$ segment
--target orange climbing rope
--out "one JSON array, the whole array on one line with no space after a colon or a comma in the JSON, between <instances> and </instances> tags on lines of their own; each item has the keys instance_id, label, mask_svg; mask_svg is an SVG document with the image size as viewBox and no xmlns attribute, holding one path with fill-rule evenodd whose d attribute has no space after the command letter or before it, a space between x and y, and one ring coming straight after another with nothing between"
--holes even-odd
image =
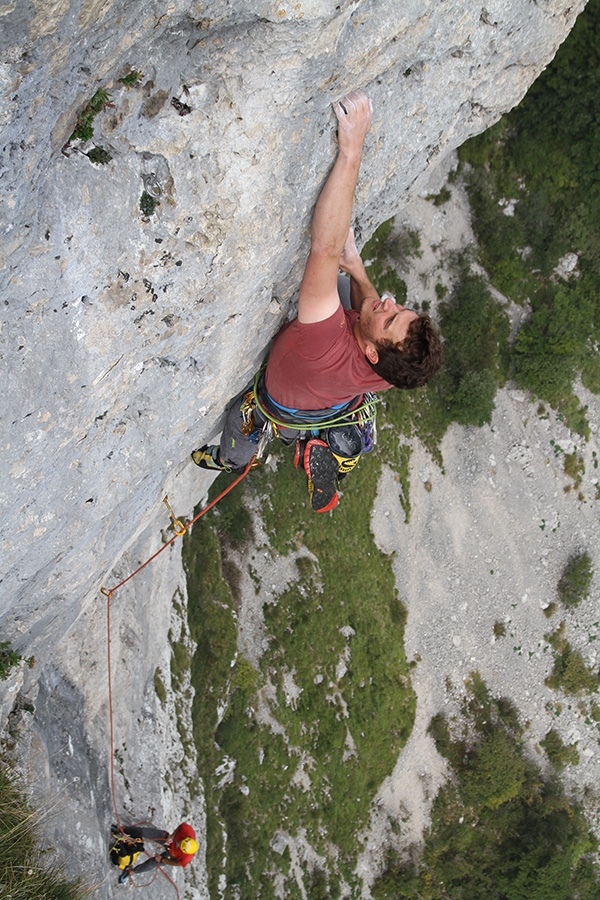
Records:
<instances>
[{"instance_id":1,"label":"orange climbing rope","mask_svg":"<svg viewBox=\"0 0 600 900\"><path fill-rule=\"evenodd\" d=\"M117 825L120 832L124 833L121 824L116 796L114 754L114 722L112 693L111 638L111 599L114 593L131 580L174 542L178 537L183 536L188 529L235 487L239 484L251 469L255 461L254 456L243 472L220 494L188 522L184 524L176 518L168 502L167 495L164 499L176 532L172 538L168 541L155 553L126 578L110 589L101 588L101 592L107 599L107 650L108 692L111 759L110 768L111 792L114 811ZM174 888L179 900L179 893L176 885L162 867L158 865L158 869ZM155 877L146 885L133 885L137 887L146 887L154 881Z\"/></svg>"},{"instance_id":2,"label":"orange climbing rope","mask_svg":"<svg viewBox=\"0 0 600 900\"><path fill-rule=\"evenodd\" d=\"M109 598L119 589L131 580L155 559L174 542L177 538L181 536L200 518L214 506L244 478L252 467L255 461L255 457L253 457L244 470L223 492L205 507L192 519L184 525L180 521L176 519L167 501L167 506L174 523L176 532L170 540L165 543L162 547L125 579L110 589L101 588L101 593Z\"/></svg>"}]
</instances>

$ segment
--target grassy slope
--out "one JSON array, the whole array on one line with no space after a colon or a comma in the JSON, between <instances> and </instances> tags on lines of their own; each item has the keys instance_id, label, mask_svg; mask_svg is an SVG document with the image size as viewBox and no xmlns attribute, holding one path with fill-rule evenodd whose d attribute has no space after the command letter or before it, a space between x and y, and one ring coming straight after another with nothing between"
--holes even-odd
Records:
<instances>
[{"instance_id":1,"label":"grassy slope","mask_svg":"<svg viewBox=\"0 0 600 900\"><path fill-rule=\"evenodd\" d=\"M228 501L230 505L195 531L186 544L186 563L190 577L190 619L195 639L200 641L193 669L197 696L194 716L209 805L209 865L213 890L222 866L222 821L228 834L226 875L229 885L238 884L242 897L273 896L273 870L288 871L289 861L268 848L278 828L296 836L301 828L324 861L334 891L341 878L351 884L360 843L357 836L368 823L370 803L382 780L391 772L414 720L414 698L403 648L404 608L397 595L390 562L377 551L370 530L370 513L375 495L379 470L376 458L366 459L344 484L344 499L333 515L316 516L307 504L305 480L293 469L290 451L282 453L276 478L266 470L253 472L247 486L263 495L263 512L273 551L285 554L306 548L319 559L315 566L305 557L298 562L298 580L264 611L270 646L261 661L261 672L253 674L240 660L231 668L235 650L235 573L229 573L233 593L223 578L218 529L225 544L240 524L242 491ZM270 705L272 714L285 730L285 738L256 722L257 691L270 680L277 697ZM218 790L214 771L226 756L237 761L233 782ZM290 672L301 691L296 708L286 705L282 682ZM309 791L291 782L301 761L310 779ZM229 698L224 721L216 728L218 701ZM337 662L347 653L347 673L336 676ZM286 887L289 896L301 895L291 878ZM304 871L307 886L316 877ZM244 785L250 790L246 797L240 790ZM348 625L354 633L339 631Z\"/></svg>"}]
</instances>

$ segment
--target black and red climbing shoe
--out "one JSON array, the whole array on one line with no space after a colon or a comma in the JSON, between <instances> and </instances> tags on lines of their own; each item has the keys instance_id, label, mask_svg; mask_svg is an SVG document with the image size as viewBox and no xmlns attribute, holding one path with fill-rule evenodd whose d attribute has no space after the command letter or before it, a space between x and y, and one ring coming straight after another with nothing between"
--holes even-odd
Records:
<instances>
[{"instance_id":1,"label":"black and red climbing shoe","mask_svg":"<svg viewBox=\"0 0 600 900\"><path fill-rule=\"evenodd\" d=\"M304 470L304 456L306 445L306 438L298 437L296 441L295 447L294 464L295 468L302 471Z\"/></svg>"},{"instance_id":2,"label":"black and red climbing shoe","mask_svg":"<svg viewBox=\"0 0 600 900\"><path fill-rule=\"evenodd\" d=\"M306 444L304 451L304 468L308 477L308 490L313 510L320 513L329 511L334 509L339 501L339 496L337 492L337 486L338 464L328 445L320 439L311 439Z\"/></svg>"}]
</instances>

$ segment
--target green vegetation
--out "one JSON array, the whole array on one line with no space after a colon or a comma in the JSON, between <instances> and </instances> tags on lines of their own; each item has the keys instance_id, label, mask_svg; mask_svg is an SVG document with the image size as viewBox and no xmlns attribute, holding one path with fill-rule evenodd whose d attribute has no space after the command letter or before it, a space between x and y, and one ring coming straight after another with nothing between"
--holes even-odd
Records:
<instances>
[{"instance_id":1,"label":"green vegetation","mask_svg":"<svg viewBox=\"0 0 600 900\"><path fill-rule=\"evenodd\" d=\"M572 478L576 489L582 482L582 477L585 472L584 462L582 458L575 453L571 454L565 454L564 463L564 470L565 474Z\"/></svg>"},{"instance_id":2,"label":"green vegetation","mask_svg":"<svg viewBox=\"0 0 600 900\"><path fill-rule=\"evenodd\" d=\"M571 556L567 562L557 587L559 597L562 604L568 608L573 608L578 606L582 600L587 599L593 577L593 568L592 561L587 551Z\"/></svg>"},{"instance_id":3,"label":"green vegetation","mask_svg":"<svg viewBox=\"0 0 600 900\"><path fill-rule=\"evenodd\" d=\"M6 680L13 669L19 665L23 658L17 651L15 651L9 642L0 642L0 680ZM29 668L32 668L35 663L34 656L27 658L26 663Z\"/></svg>"},{"instance_id":4,"label":"green vegetation","mask_svg":"<svg viewBox=\"0 0 600 900\"><path fill-rule=\"evenodd\" d=\"M491 421L497 387L505 382L508 365L508 347L509 323L506 313L487 288L485 279L471 270L472 254L465 252L448 261L454 272L454 287L447 297L447 289L440 287L439 327L443 336L446 360L442 371L424 388L408 392L395 391L384 395L384 403L395 426L408 437L417 436L442 466L439 444L450 423L481 426ZM390 235L393 219L380 227L364 250L365 259L370 260L369 275L378 291L390 290L393 271L389 266L390 260L401 269L411 254L399 253Z\"/></svg>"},{"instance_id":5,"label":"green vegetation","mask_svg":"<svg viewBox=\"0 0 600 900\"><path fill-rule=\"evenodd\" d=\"M142 72L138 70L132 70L124 76L118 79L119 83L123 84L127 89L131 88L138 84L142 80L143 76Z\"/></svg>"},{"instance_id":6,"label":"green vegetation","mask_svg":"<svg viewBox=\"0 0 600 900\"><path fill-rule=\"evenodd\" d=\"M506 636L506 626L504 622L497 621L493 627L493 633L496 638L500 638Z\"/></svg>"},{"instance_id":7,"label":"green vegetation","mask_svg":"<svg viewBox=\"0 0 600 900\"><path fill-rule=\"evenodd\" d=\"M243 486L228 495L230 509L210 512L183 541L188 579L190 629L199 646L192 663L192 680L196 690L193 713L200 772L207 790L209 890L215 891L221 873L227 877L226 897L273 897L273 872L283 871L289 896L301 896L289 870L289 857L275 852L270 845L279 828L295 835L302 827L319 854L327 859L327 873L304 871L305 888L337 895L341 877L353 885L356 860L361 847L358 835L368 822L370 805L381 782L390 772L412 729L415 701L403 648L405 610L396 593L390 562L377 551L370 530L370 513L379 474L376 458L357 468L344 486L344 500L333 516L315 516L307 502L306 484L294 468L290 451L277 454L277 477L259 468L245 485L259 494L271 546L256 552L299 555L296 565L297 577L264 612L268 646L257 670L237 650L236 606L237 576L226 555L243 514ZM218 493L226 486L228 477L221 474L212 489ZM227 858L224 870L222 824L227 832ZM227 783L226 760L237 761ZM279 723L274 730L267 724L266 713ZM306 556L306 549L318 559L318 565ZM352 554L347 553L347 540L352 540Z\"/></svg>"},{"instance_id":8,"label":"green vegetation","mask_svg":"<svg viewBox=\"0 0 600 900\"><path fill-rule=\"evenodd\" d=\"M511 373L520 385L545 400L564 415L570 427L587 437L589 433L585 415L571 389L574 378L579 371L586 387L597 393L600 387L600 368L597 351L600 331L600 185L597 174L599 162L600 126L596 113L596 99L600 82L600 51L597 40L600 24L600 0L590 1L552 63L531 88L521 104L489 131L467 142L461 149L462 172L468 188L481 262L496 287L516 303L530 302L531 314L517 336L511 362ZM571 253L577 256L577 273L571 276L555 274L560 259ZM504 214L509 208L515 215Z\"/></svg>"},{"instance_id":9,"label":"green vegetation","mask_svg":"<svg viewBox=\"0 0 600 900\"><path fill-rule=\"evenodd\" d=\"M545 681L547 686L555 690L562 690L569 695L578 695L584 692L592 693L597 691L600 686L600 675L588 666L579 652L573 649L565 637L565 624L563 621L556 631L545 636L554 651L554 663L552 673Z\"/></svg>"},{"instance_id":10,"label":"green vegetation","mask_svg":"<svg viewBox=\"0 0 600 900\"><path fill-rule=\"evenodd\" d=\"M430 201L437 207L441 206L448 202L451 198L452 194L450 189L446 185L441 188L438 194L428 195L426 199Z\"/></svg>"},{"instance_id":11,"label":"green vegetation","mask_svg":"<svg viewBox=\"0 0 600 900\"><path fill-rule=\"evenodd\" d=\"M6 680L13 668L14 668L22 661L22 656L12 648L10 642L0 642L0 680Z\"/></svg>"},{"instance_id":12,"label":"green vegetation","mask_svg":"<svg viewBox=\"0 0 600 900\"><path fill-rule=\"evenodd\" d=\"M101 146L96 146L86 153L86 154L92 163L103 165L107 164L112 160L112 156Z\"/></svg>"},{"instance_id":13,"label":"green vegetation","mask_svg":"<svg viewBox=\"0 0 600 900\"><path fill-rule=\"evenodd\" d=\"M545 750L550 761L557 772L561 771L565 765L578 765L580 757L575 744L565 745L556 729L551 729L540 743Z\"/></svg>"},{"instance_id":14,"label":"green vegetation","mask_svg":"<svg viewBox=\"0 0 600 900\"><path fill-rule=\"evenodd\" d=\"M597 846L579 804L567 798L557 780L543 781L541 773L523 754L522 730L515 711L509 701L493 699L477 672L466 685L470 691L463 709L468 725L464 736L453 736L449 721L439 715L430 725L437 747L454 769L455 779L441 790L433 806L431 829L427 835L424 851L413 865L390 856L387 869L375 883L371 892L376 900L514 900L570 900L577 897L593 900L600 898L600 890L591 856Z\"/></svg>"},{"instance_id":15,"label":"green vegetation","mask_svg":"<svg viewBox=\"0 0 600 900\"><path fill-rule=\"evenodd\" d=\"M184 678L190 670L191 666L191 658L190 653L185 643L181 641L171 641L171 675L173 683L175 687L181 687Z\"/></svg>"},{"instance_id":16,"label":"green vegetation","mask_svg":"<svg viewBox=\"0 0 600 900\"><path fill-rule=\"evenodd\" d=\"M164 705L167 699L167 695L166 688L162 679L160 669L161 668L157 667L154 674L154 685L156 693L160 702Z\"/></svg>"},{"instance_id":17,"label":"green vegetation","mask_svg":"<svg viewBox=\"0 0 600 900\"><path fill-rule=\"evenodd\" d=\"M150 218L154 213L156 208L159 204L159 201L153 197L147 192L143 191L141 196L139 205L142 213L145 218Z\"/></svg>"},{"instance_id":18,"label":"green vegetation","mask_svg":"<svg viewBox=\"0 0 600 900\"><path fill-rule=\"evenodd\" d=\"M581 372L584 385L593 391L600 391L600 363L597 351L600 336L600 183L596 176L600 130L594 112L600 75L599 53L595 39L600 23L600 0L591 0L552 64L535 83L521 105L490 130L461 147L461 175L468 188L478 245L478 259L495 286L512 301L531 304L531 314L518 333L513 346L508 346L509 328L506 311L490 294L484 278L472 272L472 254L466 253L451 261L456 284L448 299L445 286L438 284L440 323L446 354L446 366L427 388L411 393L412 402L404 403L405 429L419 436L441 464L437 447L450 422L480 426L491 421L496 390L510 377L559 411L569 427L588 439L589 429L586 412L571 389L576 373ZM390 290L401 303L406 300L406 286L398 274L419 251L418 236L408 231L394 237L392 220L382 225L364 248L369 274L378 291ZM577 253L577 275L560 277L554 271L566 253ZM565 459L565 469L577 488L581 481L582 461ZM430 198L435 204L446 202L451 192L447 189Z\"/></svg>"},{"instance_id":19,"label":"green vegetation","mask_svg":"<svg viewBox=\"0 0 600 900\"><path fill-rule=\"evenodd\" d=\"M192 709L194 743L197 749L199 775L203 779L206 797L207 835L207 859L209 866L211 893L215 888L217 877L214 873L215 860L222 855L222 839L219 810L219 795L214 773L222 758L215 744L215 729L228 704L232 661L235 657L237 633L234 599L223 574L221 547L216 525L208 528L202 521L183 537L183 559L187 574L188 594L188 623L192 639L198 643L191 664L191 682L196 689ZM229 496L240 496L242 490L237 490ZM211 491L211 499L219 490ZM224 480L222 475L215 484Z\"/></svg>"},{"instance_id":20,"label":"green vegetation","mask_svg":"<svg viewBox=\"0 0 600 900\"><path fill-rule=\"evenodd\" d=\"M58 865L48 863L39 845L36 829L43 818L32 810L27 800L25 791L12 774L6 762L0 760L0 887L6 900L80 900L89 894L80 881L68 880Z\"/></svg>"},{"instance_id":21,"label":"green vegetation","mask_svg":"<svg viewBox=\"0 0 600 900\"><path fill-rule=\"evenodd\" d=\"M91 140L93 136L93 122L98 113L104 110L106 106L110 101L110 95L103 89L99 89L78 116L76 126L68 141L77 139L83 142Z\"/></svg>"},{"instance_id":22,"label":"green vegetation","mask_svg":"<svg viewBox=\"0 0 600 900\"><path fill-rule=\"evenodd\" d=\"M433 387L438 396L440 405L446 412L447 426L453 420L460 424L481 426L491 421L497 386L504 383L506 368L506 344L509 332L508 318L504 310L492 297L483 278L471 271L470 254L463 254L455 260L457 280L449 299L440 303L440 328L444 337L446 358L444 368Z\"/></svg>"}]
</instances>

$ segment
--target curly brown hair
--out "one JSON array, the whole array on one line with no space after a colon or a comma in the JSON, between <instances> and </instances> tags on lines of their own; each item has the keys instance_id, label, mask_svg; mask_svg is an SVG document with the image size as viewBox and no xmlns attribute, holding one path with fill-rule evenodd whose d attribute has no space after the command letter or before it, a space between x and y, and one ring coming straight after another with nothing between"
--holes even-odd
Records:
<instances>
[{"instance_id":1,"label":"curly brown hair","mask_svg":"<svg viewBox=\"0 0 600 900\"><path fill-rule=\"evenodd\" d=\"M376 364L371 363L373 369L381 377L396 387L403 389L412 389L426 384L442 365L444 358L444 353L439 333L428 315L421 315L411 321L405 338L400 344L387 340L375 343L379 358Z\"/></svg>"}]
</instances>

